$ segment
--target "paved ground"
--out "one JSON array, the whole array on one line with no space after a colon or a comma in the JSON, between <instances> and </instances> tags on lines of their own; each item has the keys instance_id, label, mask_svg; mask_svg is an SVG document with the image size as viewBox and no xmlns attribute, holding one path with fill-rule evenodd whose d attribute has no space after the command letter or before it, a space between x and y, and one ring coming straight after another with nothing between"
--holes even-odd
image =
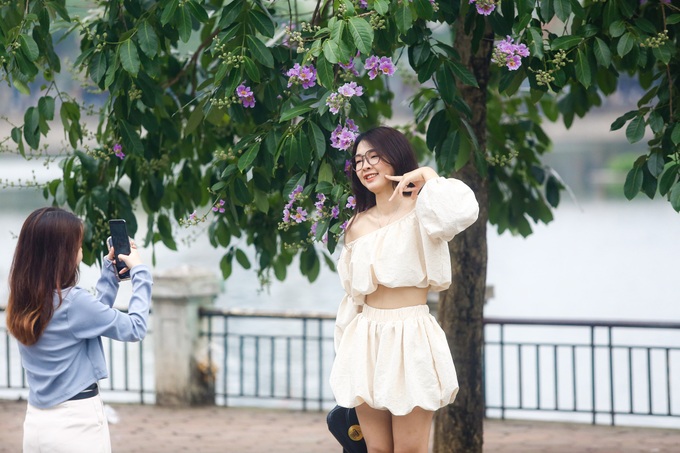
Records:
<instances>
[{"instance_id":1,"label":"paved ground","mask_svg":"<svg viewBox=\"0 0 680 453\"><path fill-rule=\"evenodd\" d=\"M168 453L182 452L207 453L217 452L224 453L341 453L341 449L327 430L324 413L242 408L165 408L150 406L112 404L119 422L110 425L113 453L151 452ZM579 424L524 421L509 421L487 420L485 427L485 452L498 453L584 453L588 452L607 453L680 453L680 430L599 426ZM22 426L26 402L0 400L0 452L21 452Z\"/></svg>"}]
</instances>

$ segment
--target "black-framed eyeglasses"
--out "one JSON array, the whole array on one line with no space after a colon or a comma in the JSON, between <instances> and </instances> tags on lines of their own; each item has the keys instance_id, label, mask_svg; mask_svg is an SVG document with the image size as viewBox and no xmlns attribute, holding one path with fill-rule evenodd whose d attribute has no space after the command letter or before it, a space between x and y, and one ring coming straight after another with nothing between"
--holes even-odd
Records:
<instances>
[{"instance_id":1,"label":"black-framed eyeglasses","mask_svg":"<svg viewBox=\"0 0 680 453\"><path fill-rule=\"evenodd\" d=\"M369 165L373 166L378 164L381 160L381 156L376 152L370 152L365 155L355 155L352 162L352 167L355 172L361 170L364 164L364 161L367 161Z\"/></svg>"}]
</instances>

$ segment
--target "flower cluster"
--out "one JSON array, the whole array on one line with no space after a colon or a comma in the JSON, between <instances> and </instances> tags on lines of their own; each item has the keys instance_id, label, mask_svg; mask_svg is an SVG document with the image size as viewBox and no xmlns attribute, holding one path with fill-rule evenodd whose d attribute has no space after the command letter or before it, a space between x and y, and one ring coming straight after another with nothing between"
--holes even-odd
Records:
<instances>
[{"instance_id":1,"label":"flower cluster","mask_svg":"<svg viewBox=\"0 0 680 453\"><path fill-rule=\"evenodd\" d=\"M340 215L340 206L336 204L328 206L326 202L330 201L324 193L316 193L316 200L314 204L314 211L310 216L305 208L301 205L305 202L306 198L303 194L303 187L299 185L289 194L289 202L284 206L282 221L278 227L285 230L294 225L300 224L308 220L312 222L309 233L309 235L312 240L316 237L319 224L320 221L327 218L337 220ZM328 232L326 231L322 238L323 243L327 242ZM349 201L347 205L349 208Z\"/></svg>"},{"instance_id":2,"label":"flower cluster","mask_svg":"<svg viewBox=\"0 0 680 453\"><path fill-rule=\"evenodd\" d=\"M500 2L500 0L469 0L469 4L475 4L476 9L479 14L487 16L493 12Z\"/></svg>"},{"instance_id":3,"label":"flower cluster","mask_svg":"<svg viewBox=\"0 0 680 453\"><path fill-rule=\"evenodd\" d=\"M124 159L125 155L122 150L122 145L118 143L116 143L113 147L114 155L120 159Z\"/></svg>"},{"instance_id":4,"label":"flower cluster","mask_svg":"<svg viewBox=\"0 0 680 453\"><path fill-rule=\"evenodd\" d=\"M293 85L301 84L304 89L311 88L316 84L317 72L313 65L300 66L300 63L295 63L293 67L287 71L286 75L289 77L287 87L291 87Z\"/></svg>"},{"instance_id":5,"label":"flower cluster","mask_svg":"<svg viewBox=\"0 0 680 453\"><path fill-rule=\"evenodd\" d=\"M355 67L354 58L356 57L351 57L353 58L350 58L348 63L344 63L340 62L338 64L346 73L350 73L355 76L359 76L359 72L358 71ZM359 55L358 51L357 53L357 57Z\"/></svg>"},{"instance_id":6,"label":"flower cluster","mask_svg":"<svg viewBox=\"0 0 680 453\"><path fill-rule=\"evenodd\" d=\"M347 119L344 126L340 123L331 134L331 146L340 150L346 150L351 147L359 134L358 129L353 120Z\"/></svg>"},{"instance_id":7,"label":"flower cluster","mask_svg":"<svg viewBox=\"0 0 680 453\"><path fill-rule=\"evenodd\" d=\"M349 82L338 88L337 92L334 92L329 95L326 101L326 105L328 106L330 111L334 114L338 114L342 110L344 111L348 109L351 97L356 96L363 96L363 87L356 84L356 82Z\"/></svg>"},{"instance_id":8,"label":"flower cluster","mask_svg":"<svg viewBox=\"0 0 680 453\"><path fill-rule=\"evenodd\" d=\"M213 212L218 213L224 213L225 211L224 204L225 206L225 200L221 199L213 205L212 210ZM188 218L192 219L192 215L193 215L195 219L195 210L194 213Z\"/></svg>"},{"instance_id":9,"label":"flower cluster","mask_svg":"<svg viewBox=\"0 0 680 453\"><path fill-rule=\"evenodd\" d=\"M500 67L505 66L510 70L517 70L521 65L521 57L528 57L530 54L529 50L525 44L514 44L514 40L508 35L505 40L499 42L493 50L492 62L496 63Z\"/></svg>"},{"instance_id":10,"label":"flower cluster","mask_svg":"<svg viewBox=\"0 0 680 453\"><path fill-rule=\"evenodd\" d=\"M396 67L393 63L391 57L380 57L373 55L367 58L364 64L364 68L368 71L369 79L372 80L376 78L379 74L383 74L388 76L392 76L396 70Z\"/></svg>"},{"instance_id":11,"label":"flower cluster","mask_svg":"<svg viewBox=\"0 0 680 453\"><path fill-rule=\"evenodd\" d=\"M242 104L244 108L252 108L255 106L255 102L254 95L251 89L243 84L243 83L236 88L236 94Z\"/></svg>"}]
</instances>

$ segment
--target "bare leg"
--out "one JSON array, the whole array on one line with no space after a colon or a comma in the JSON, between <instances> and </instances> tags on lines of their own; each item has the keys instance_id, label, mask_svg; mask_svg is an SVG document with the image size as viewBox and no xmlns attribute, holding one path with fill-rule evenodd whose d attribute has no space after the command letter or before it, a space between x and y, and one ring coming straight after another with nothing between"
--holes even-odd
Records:
<instances>
[{"instance_id":1,"label":"bare leg","mask_svg":"<svg viewBox=\"0 0 680 453\"><path fill-rule=\"evenodd\" d=\"M364 403L356 407L356 411L364 438L366 442L368 453L392 453L394 448L393 443L392 420L393 418L391 413L387 411L374 409Z\"/></svg>"},{"instance_id":2,"label":"bare leg","mask_svg":"<svg viewBox=\"0 0 680 453\"><path fill-rule=\"evenodd\" d=\"M429 448L430 438L430 433L434 412L425 410L416 406L412 412L404 416L392 416L392 426L394 449L394 453L427 453Z\"/></svg>"}]
</instances>

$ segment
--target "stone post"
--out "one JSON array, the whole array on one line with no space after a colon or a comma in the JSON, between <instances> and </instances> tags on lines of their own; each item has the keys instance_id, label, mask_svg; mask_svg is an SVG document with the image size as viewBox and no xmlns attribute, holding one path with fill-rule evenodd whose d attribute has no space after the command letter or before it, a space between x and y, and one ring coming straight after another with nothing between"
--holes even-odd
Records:
<instances>
[{"instance_id":1,"label":"stone post","mask_svg":"<svg viewBox=\"0 0 680 453\"><path fill-rule=\"evenodd\" d=\"M207 359L208 344L206 340L199 337L201 325L198 313L200 307L212 306L216 297L221 291L219 281L213 273L205 269L185 265L165 271L154 274L153 302L152 309L155 375L156 405L168 406L209 405L215 404L214 369Z\"/></svg>"}]
</instances>

